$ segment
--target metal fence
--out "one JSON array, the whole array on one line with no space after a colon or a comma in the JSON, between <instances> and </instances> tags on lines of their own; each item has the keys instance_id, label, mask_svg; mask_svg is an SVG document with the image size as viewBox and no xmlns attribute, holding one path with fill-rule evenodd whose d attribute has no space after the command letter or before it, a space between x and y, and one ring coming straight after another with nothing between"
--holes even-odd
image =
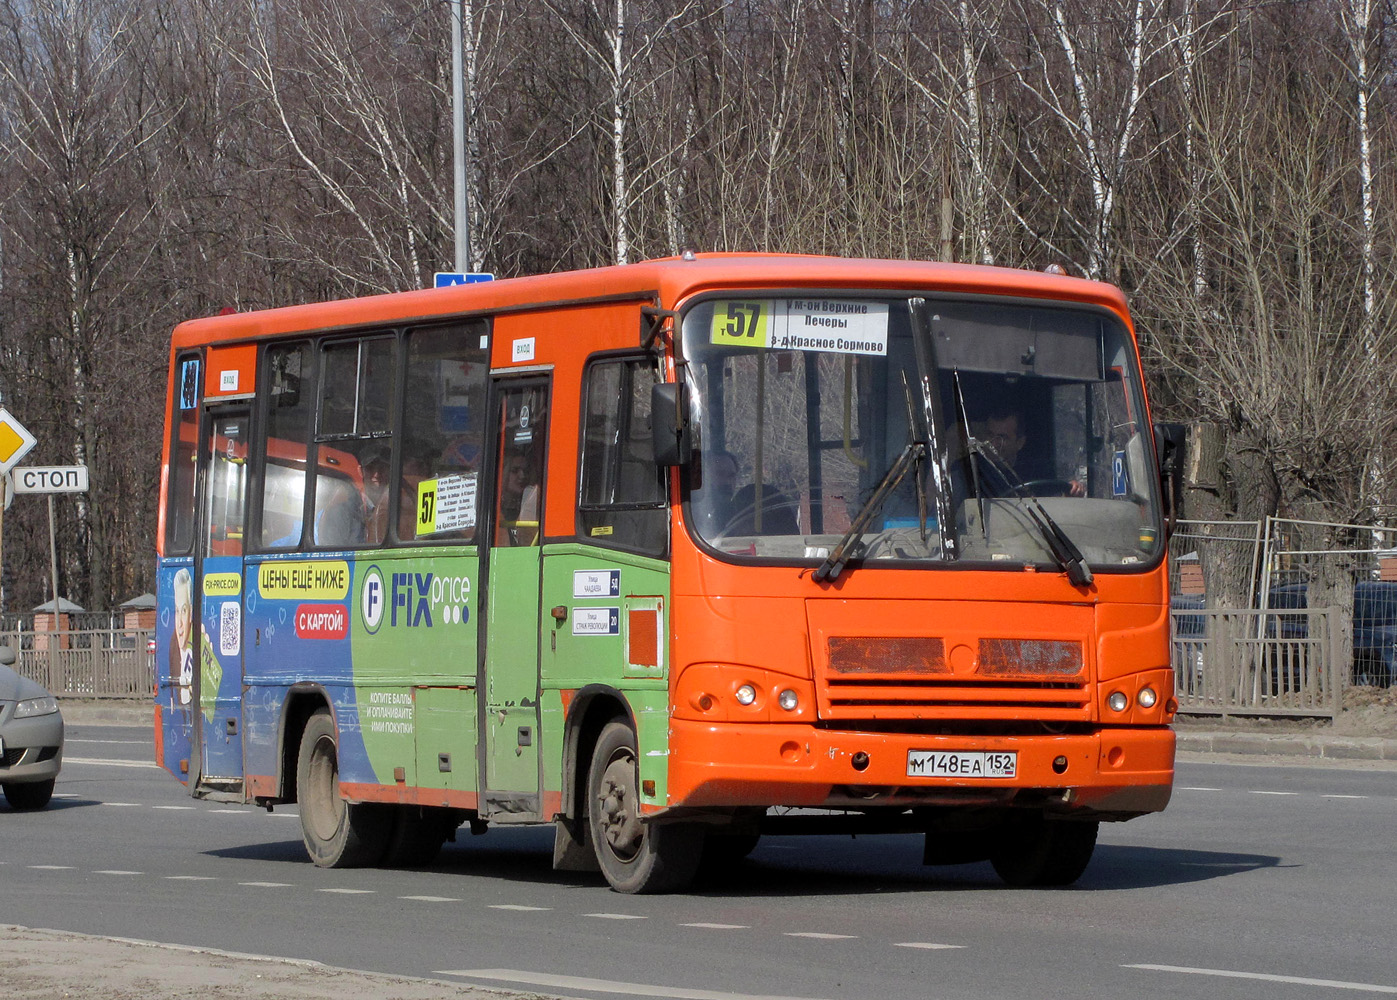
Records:
<instances>
[{"instance_id":1,"label":"metal fence","mask_svg":"<svg viewBox=\"0 0 1397 1000\"><path fill-rule=\"evenodd\" d=\"M1172 654L1180 712L1195 715L1240 716L1337 716L1342 706L1343 673L1337 670L1331 608L1282 613L1247 609L1173 609Z\"/></svg>"},{"instance_id":2,"label":"metal fence","mask_svg":"<svg viewBox=\"0 0 1397 1000\"><path fill-rule=\"evenodd\" d=\"M154 659L147 647L154 634L153 630L100 628L33 632L0 632L0 643L15 649L17 660L13 668L19 673L36 681L58 697L109 698L151 697L154 684Z\"/></svg>"}]
</instances>

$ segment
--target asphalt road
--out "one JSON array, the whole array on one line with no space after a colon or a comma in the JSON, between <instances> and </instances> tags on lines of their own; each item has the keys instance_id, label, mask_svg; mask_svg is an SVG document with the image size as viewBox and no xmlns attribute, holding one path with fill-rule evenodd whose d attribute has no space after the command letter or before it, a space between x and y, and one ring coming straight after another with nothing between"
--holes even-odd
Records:
<instances>
[{"instance_id":1,"label":"asphalt road","mask_svg":"<svg viewBox=\"0 0 1397 1000\"><path fill-rule=\"evenodd\" d=\"M1397 770L1390 763L1361 767L1249 765L1193 760L1181 762L1175 799L1165 814L1104 827L1092 867L1072 890L1028 891L1003 888L988 865L924 869L918 837L766 838L746 863L686 896L628 897L607 891L597 877L551 871L551 831L494 828L484 837L461 836L428 871L320 870L305 860L294 807L263 810L195 801L152 764L145 730L72 725L54 806L41 813L0 813L0 922L314 960L330 965L574 997L627 996L735 1000L757 997L900 1000L1003 997L1286 998L1397 994Z\"/></svg>"}]
</instances>

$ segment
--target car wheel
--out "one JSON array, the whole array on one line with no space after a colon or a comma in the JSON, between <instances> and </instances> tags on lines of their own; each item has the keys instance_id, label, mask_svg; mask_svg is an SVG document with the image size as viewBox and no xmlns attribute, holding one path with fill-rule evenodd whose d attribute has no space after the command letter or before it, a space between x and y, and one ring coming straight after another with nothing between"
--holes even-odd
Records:
<instances>
[{"instance_id":1,"label":"car wheel","mask_svg":"<svg viewBox=\"0 0 1397 1000\"><path fill-rule=\"evenodd\" d=\"M55 778L39 782L3 784L3 795L12 808L18 811L25 811L43 809L50 801L55 785Z\"/></svg>"},{"instance_id":2,"label":"car wheel","mask_svg":"<svg viewBox=\"0 0 1397 1000\"><path fill-rule=\"evenodd\" d=\"M990 855L991 863L1004 882L1014 887L1045 887L1070 885L1082 875L1091 859L1097 838L1099 824L1094 821L1053 821L1036 812L1015 817L1003 828Z\"/></svg>"},{"instance_id":3,"label":"car wheel","mask_svg":"<svg viewBox=\"0 0 1397 1000\"><path fill-rule=\"evenodd\" d=\"M331 868L351 867L376 864L382 857L387 846L393 818L392 807L369 803L351 804L341 797L338 774L337 735L333 719L328 709L321 709L311 716L302 735L297 761L297 796L304 842L308 855L317 866Z\"/></svg>"},{"instance_id":4,"label":"car wheel","mask_svg":"<svg viewBox=\"0 0 1397 1000\"><path fill-rule=\"evenodd\" d=\"M703 837L701 827L682 823L655 825L641 822L636 737L628 723L614 720L601 731L588 773L588 818L594 848L601 870L614 891L633 894L673 891L688 886L696 873L702 855Z\"/></svg>"}]
</instances>

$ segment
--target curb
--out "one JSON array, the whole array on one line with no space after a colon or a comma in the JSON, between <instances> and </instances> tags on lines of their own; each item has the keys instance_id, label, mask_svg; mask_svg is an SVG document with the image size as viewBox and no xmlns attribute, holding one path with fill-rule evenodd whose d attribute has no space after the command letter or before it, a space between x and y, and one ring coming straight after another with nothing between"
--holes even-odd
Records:
<instances>
[{"instance_id":1,"label":"curb","mask_svg":"<svg viewBox=\"0 0 1397 1000\"><path fill-rule=\"evenodd\" d=\"M1330 735L1270 734L1212 731L1192 732L1176 730L1176 750L1183 752L1226 754L1274 755L1340 760L1397 761L1397 739L1378 737L1353 737Z\"/></svg>"}]
</instances>

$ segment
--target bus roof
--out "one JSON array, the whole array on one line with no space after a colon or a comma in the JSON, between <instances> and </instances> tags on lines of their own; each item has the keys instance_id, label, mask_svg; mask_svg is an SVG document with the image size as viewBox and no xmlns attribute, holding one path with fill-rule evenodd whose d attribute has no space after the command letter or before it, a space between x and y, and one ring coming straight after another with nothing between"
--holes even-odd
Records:
<instances>
[{"instance_id":1,"label":"bus roof","mask_svg":"<svg viewBox=\"0 0 1397 1000\"><path fill-rule=\"evenodd\" d=\"M1125 298L1117 287L1094 281L1027 270L975 265L780 254L704 253L691 259L663 258L627 265L529 276L472 284L378 295L239 313L187 321L175 327L173 349L217 342L256 339L298 333L442 319L446 317L555 306L595 300L656 299L669 309L696 293L734 287L810 289L840 287L899 290L919 289L965 294L1015 295L1101 305L1125 316Z\"/></svg>"}]
</instances>

